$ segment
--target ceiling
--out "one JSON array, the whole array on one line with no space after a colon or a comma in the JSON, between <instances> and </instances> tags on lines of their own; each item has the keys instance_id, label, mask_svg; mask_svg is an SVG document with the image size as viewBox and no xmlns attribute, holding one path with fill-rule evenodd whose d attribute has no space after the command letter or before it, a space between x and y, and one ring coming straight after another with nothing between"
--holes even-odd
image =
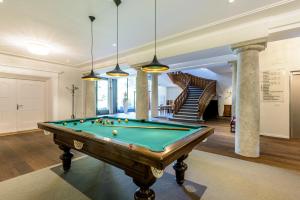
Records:
<instances>
[{"instance_id":1,"label":"ceiling","mask_svg":"<svg viewBox=\"0 0 300 200\"><path fill-rule=\"evenodd\" d=\"M29 0L24 1L18 0L5 0L0 5L0 52L2 53L26 57L77 67L81 66L90 61L90 26L88 16L92 15L96 16L95 27L95 56L96 60L115 54L116 48L111 44L115 43L116 19L116 9L112 0ZM158 0L158 38L163 38L202 26L258 9L279 2L287 2L287 0L236 0L235 3L228 3L229 0ZM154 0L124 0L120 7L120 51L124 51L141 46L153 41L153 18ZM35 41L51 47L50 54L46 56L34 55L28 52L24 45L28 41Z\"/></svg>"}]
</instances>

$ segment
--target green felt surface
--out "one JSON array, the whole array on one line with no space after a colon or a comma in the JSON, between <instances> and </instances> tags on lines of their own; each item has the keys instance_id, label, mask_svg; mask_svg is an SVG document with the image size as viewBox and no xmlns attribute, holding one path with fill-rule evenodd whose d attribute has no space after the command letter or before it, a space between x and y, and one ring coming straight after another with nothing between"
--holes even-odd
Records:
<instances>
[{"instance_id":1,"label":"green felt surface","mask_svg":"<svg viewBox=\"0 0 300 200\"><path fill-rule=\"evenodd\" d=\"M114 120L114 125L119 126L144 126L176 128L189 128L188 131L152 129L134 128L110 127L104 126L101 124L95 123L93 124L90 122L96 119L87 119L84 123L80 123L79 120L66 121L52 122L50 123L59 126L63 126L77 131L81 131L93 134L97 137L103 137L130 144L141 146L147 148L152 151L159 152L164 151L167 146L202 129L202 126L192 126L176 125L168 123L150 122L144 122L137 120L129 120L127 124L123 119L119 124L116 118L107 117L103 119ZM117 130L118 133L115 137L112 133L113 130ZM63 122L67 122L67 125L64 125ZM73 125L75 121L78 125Z\"/></svg>"}]
</instances>

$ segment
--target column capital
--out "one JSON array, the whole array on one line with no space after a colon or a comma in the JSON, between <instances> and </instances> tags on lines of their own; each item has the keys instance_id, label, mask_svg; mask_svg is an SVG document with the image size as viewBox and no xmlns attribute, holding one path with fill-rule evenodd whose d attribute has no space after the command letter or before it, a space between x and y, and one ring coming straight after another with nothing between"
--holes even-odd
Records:
<instances>
[{"instance_id":1,"label":"column capital","mask_svg":"<svg viewBox=\"0 0 300 200\"><path fill-rule=\"evenodd\" d=\"M148 63L141 63L137 64L131 65L131 69L132 68L137 71L141 70L142 66L146 65Z\"/></svg>"},{"instance_id":2,"label":"column capital","mask_svg":"<svg viewBox=\"0 0 300 200\"><path fill-rule=\"evenodd\" d=\"M235 54L241 53L242 52L251 50L262 51L266 48L267 44L267 38L259 38L261 39L257 39L243 42L231 45L231 49L233 50Z\"/></svg>"},{"instance_id":3,"label":"column capital","mask_svg":"<svg viewBox=\"0 0 300 200\"><path fill-rule=\"evenodd\" d=\"M229 64L233 66L236 66L237 64L237 60L231 60L233 61L228 61L228 65Z\"/></svg>"}]
</instances>

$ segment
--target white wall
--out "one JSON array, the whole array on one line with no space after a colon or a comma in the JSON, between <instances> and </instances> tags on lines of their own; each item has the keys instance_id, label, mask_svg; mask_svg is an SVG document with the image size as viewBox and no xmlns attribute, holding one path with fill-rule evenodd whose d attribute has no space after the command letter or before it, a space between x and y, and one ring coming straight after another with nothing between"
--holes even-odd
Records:
<instances>
[{"instance_id":1,"label":"white wall","mask_svg":"<svg viewBox=\"0 0 300 200\"><path fill-rule=\"evenodd\" d=\"M261 125L260 127L262 135L266 135L275 137L290 138L289 109L289 105L290 101L289 96L290 95L289 82L290 72L300 70L300 37L290 39L272 42L268 43L268 46L266 50L260 53L260 71L262 72L268 70L283 70L284 94L284 101L281 103L267 103L261 102Z\"/></svg>"},{"instance_id":2,"label":"white wall","mask_svg":"<svg viewBox=\"0 0 300 200\"><path fill-rule=\"evenodd\" d=\"M46 80L47 90L46 92L49 98L47 102L48 112L47 120L56 120L61 119L70 118L71 114L71 101L72 103L71 94L67 91L66 87L71 87L72 83L79 87L79 92L78 90L75 98L76 106L76 113L78 117L82 117L82 88L81 86L82 82L80 78L81 74L79 70L65 66L34 60L24 58L5 55L0 54L0 72L5 73L20 75L34 76L43 78Z\"/></svg>"},{"instance_id":3,"label":"white wall","mask_svg":"<svg viewBox=\"0 0 300 200\"><path fill-rule=\"evenodd\" d=\"M158 86L158 105L164 105L166 104L167 96L167 87L162 86Z\"/></svg>"},{"instance_id":4,"label":"white wall","mask_svg":"<svg viewBox=\"0 0 300 200\"><path fill-rule=\"evenodd\" d=\"M174 100L179 96L182 91L183 90L179 87L167 87L167 96L166 100Z\"/></svg>"}]
</instances>

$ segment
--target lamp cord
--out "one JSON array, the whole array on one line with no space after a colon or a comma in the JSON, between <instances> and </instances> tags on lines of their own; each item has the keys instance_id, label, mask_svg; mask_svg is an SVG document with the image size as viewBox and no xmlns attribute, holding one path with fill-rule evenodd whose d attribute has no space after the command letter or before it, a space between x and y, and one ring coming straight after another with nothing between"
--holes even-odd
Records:
<instances>
[{"instance_id":1,"label":"lamp cord","mask_svg":"<svg viewBox=\"0 0 300 200\"><path fill-rule=\"evenodd\" d=\"M93 45L94 41L93 28L93 21L91 21L91 50L92 64L92 71L94 68L94 64L93 62L94 58L93 51L93 47L94 43Z\"/></svg>"},{"instance_id":2,"label":"lamp cord","mask_svg":"<svg viewBox=\"0 0 300 200\"><path fill-rule=\"evenodd\" d=\"M117 65L119 62L119 5L117 5Z\"/></svg>"},{"instance_id":3,"label":"lamp cord","mask_svg":"<svg viewBox=\"0 0 300 200\"><path fill-rule=\"evenodd\" d=\"M157 0L155 0L155 55L156 55L157 41Z\"/></svg>"}]
</instances>

